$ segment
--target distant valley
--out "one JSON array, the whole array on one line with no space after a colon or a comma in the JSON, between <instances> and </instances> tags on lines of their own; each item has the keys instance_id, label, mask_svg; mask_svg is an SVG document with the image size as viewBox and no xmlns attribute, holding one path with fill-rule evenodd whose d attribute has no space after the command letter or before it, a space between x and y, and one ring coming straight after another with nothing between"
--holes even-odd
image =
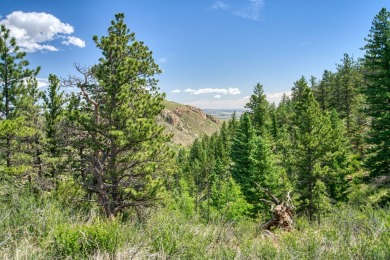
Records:
<instances>
[{"instance_id":1,"label":"distant valley","mask_svg":"<svg viewBox=\"0 0 390 260\"><path fill-rule=\"evenodd\" d=\"M202 109L204 112L212 116L223 120L227 120L231 118L234 112L236 112L236 115L238 119L245 110L243 109Z\"/></svg>"}]
</instances>

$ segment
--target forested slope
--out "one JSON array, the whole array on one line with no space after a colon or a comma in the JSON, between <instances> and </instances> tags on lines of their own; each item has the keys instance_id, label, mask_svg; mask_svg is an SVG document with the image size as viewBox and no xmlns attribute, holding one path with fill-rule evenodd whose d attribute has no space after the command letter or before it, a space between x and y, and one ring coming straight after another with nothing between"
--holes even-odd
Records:
<instances>
[{"instance_id":1,"label":"forested slope","mask_svg":"<svg viewBox=\"0 0 390 260\"><path fill-rule=\"evenodd\" d=\"M124 22L124 14L116 14L107 31L107 35L92 38L103 56L91 67L75 66L78 74L62 80L50 74L48 88L42 91L38 88L37 77L40 68L30 68L27 59L6 27L1 25L0 40L0 258L92 258L103 259L122 258L235 259L336 258L359 259L389 259L390 235L389 205L390 195L390 12L383 8L374 19L364 47L365 56L358 60L345 53L335 69L326 70L320 79L300 77L292 86L292 96L284 96L279 105L268 103L261 84L256 84L244 113L222 123L198 109L166 101L157 84L156 75L162 72L145 44L137 40ZM288 205L290 219L287 227L276 220L273 225L261 225L274 216L272 204ZM60 87L71 87L78 90L66 95Z\"/></svg>"}]
</instances>

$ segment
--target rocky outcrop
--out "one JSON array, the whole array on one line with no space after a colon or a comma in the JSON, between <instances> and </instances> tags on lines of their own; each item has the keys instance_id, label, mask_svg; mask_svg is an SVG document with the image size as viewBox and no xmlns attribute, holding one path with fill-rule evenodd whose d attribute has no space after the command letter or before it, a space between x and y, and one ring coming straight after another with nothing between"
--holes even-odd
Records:
<instances>
[{"instance_id":1,"label":"rocky outcrop","mask_svg":"<svg viewBox=\"0 0 390 260\"><path fill-rule=\"evenodd\" d=\"M211 135L219 130L221 126L221 121L206 113L198 108L169 101L164 101L165 109L162 110L158 120L160 124L165 126L165 132L173 135L171 140L175 144L186 146L191 145L195 139L207 135Z\"/></svg>"},{"instance_id":2,"label":"rocky outcrop","mask_svg":"<svg viewBox=\"0 0 390 260\"><path fill-rule=\"evenodd\" d=\"M201 115L201 116L205 121L207 117L207 114L203 111L200 109L196 107L191 106L187 106L189 107L189 109L198 114Z\"/></svg>"},{"instance_id":3,"label":"rocky outcrop","mask_svg":"<svg viewBox=\"0 0 390 260\"><path fill-rule=\"evenodd\" d=\"M175 127L179 125L180 123L180 119L178 115L174 112L171 111L167 109L163 109L161 113L161 117L169 124Z\"/></svg>"}]
</instances>

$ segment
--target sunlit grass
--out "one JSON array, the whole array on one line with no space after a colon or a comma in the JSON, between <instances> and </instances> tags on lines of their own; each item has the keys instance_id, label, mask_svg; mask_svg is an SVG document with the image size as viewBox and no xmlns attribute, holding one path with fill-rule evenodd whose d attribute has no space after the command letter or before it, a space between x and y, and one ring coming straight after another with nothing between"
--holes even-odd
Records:
<instances>
[{"instance_id":1,"label":"sunlit grass","mask_svg":"<svg viewBox=\"0 0 390 260\"><path fill-rule=\"evenodd\" d=\"M213 220L208 223L196 216L187 217L179 211L162 208L156 209L143 221L117 219L113 220L100 219L97 208L84 208L77 210L79 205L64 207L54 196L38 199L27 192L20 193L0 202L0 259L47 259L60 258L79 259L83 258L102 259L272 259L390 259L390 213L388 208L377 209L369 207L359 208L347 206L336 208L321 218L321 223L311 223L304 217L295 218L295 229L290 232L275 230L270 234L259 229L259 223L254 220L244 220L237 222L231 222L220 219Z\"/></svg>"}]
</instances>

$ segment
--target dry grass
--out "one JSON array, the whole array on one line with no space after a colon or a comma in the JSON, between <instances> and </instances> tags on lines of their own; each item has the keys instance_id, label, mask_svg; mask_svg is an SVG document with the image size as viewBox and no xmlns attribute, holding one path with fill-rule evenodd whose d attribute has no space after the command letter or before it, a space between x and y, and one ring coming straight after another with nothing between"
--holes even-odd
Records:
<instances>
[{"instance_id":1,"label":"dry grass","mask_svg":"<svg viewBox=\"0 0 390 260\"><path fill-rule=\"evenodd\" d=\"M175 126L167 122L161 118L159 122L166 127L166 133L173 133L173 143L185 146L191 145L196 138L200 138L205 135L211 135L219 130L222 125L221 121L210 116L205 115L200 109L195 108L177 103L169 101L164 101L164 105L169 111L174 112L177 108L179 112L178 119L180 120Z\"/></svg>"},{"instance_id":2,"label":"dry grass","mask_svg":"<svg viewBox=\"0 0 390 260\"><path fill-rule=\"evenodd\" d=\"M54 198L34 199L31 194L25 193L15 197L13 202L0 201L0 259L168 259L390 259L390 208L375 209L370 207L358 208L347 206L335 208L321 219L321 223L310 223L304 216L295 220L295 229L289 233L277 230L272 233L265 233L259 229L259 221L249 219L236 222L231 222L221 219L215 219L208 223L196 216L186 217L181 211L162 208L155 211L143 222L117 220L116 224L99 218L94 208L79 209L80 206L64 205ZM75 241L82 246L72 250L64 250ZM63 235L62 240L57 238L59 233ZM75 235L80 236L73 240Z\"/></svg>"}]
</instances>

